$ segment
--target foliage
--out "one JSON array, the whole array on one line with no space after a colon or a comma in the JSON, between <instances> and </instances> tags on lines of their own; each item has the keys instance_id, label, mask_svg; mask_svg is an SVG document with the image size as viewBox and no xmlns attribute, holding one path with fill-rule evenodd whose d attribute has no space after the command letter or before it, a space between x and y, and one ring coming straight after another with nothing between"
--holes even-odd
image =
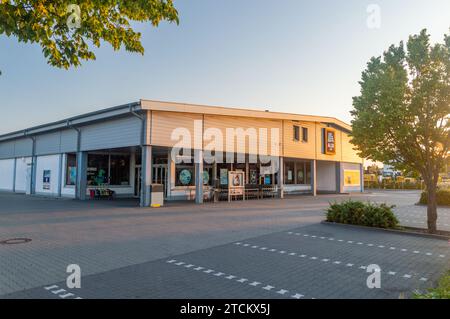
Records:
<instances>
[{"instance_id":1,"label":"foliage","mask_svg":"<svg viewBox=\"0 0 450 319\"><path fill-rule=\"evenodd\" d=\"M436 193L436 198L438 206L439 205L446 206L450 206L450 189L448 188L444 188L442 189L438 189ZM428 195L426 191L423 191L421 195L419 203L422 204L427 204L428 202Z\"/></svg>"},{"instance_id":2,"label":"foliage","mask_svg":"<svg viewBox=\"0 0 450 319\"><path fill-rule=\"evenodd\" d=\"M428 227L431 232L436 230L437 213L434 199L440 171L449 152L450 146L450 36L446 35L443 43L430 44L430 37L424 29L420 34L410 37L405 47L402 41L398 46L393 45L380 57L375 57L370 60L360 82L361 94L353 99L352 143L356 145L362 157L392 165L397 169L420 173L430 194L431 201L428 208Z\"/></svg>"},{"instance_id":3,"label":"foliage","mask_svg":"<svg viewBox=\"0 0 450 319\"><path fill-rule=\"evenodd\" d=\"M427 293L415 293L414 296L415 299L450 299L450 271L447 272L447 273L443 275L439 281L438 286L434 288L429 288Z\"/></svg>"},{"instance_id":4,"label":"foliage","mask_svg":"<svg viewBox=\"0 0 450 319\"><path fill-rule=\"evenodd\" d=\"M348 224L384 228L396 228L399 223L392 210L393 206L389 206L385 204L380 204L366 203L359 201L348 200L344 202L331 204L327 211L327 221Z\"/></svg>"},{"instance_id":5,"label":"foliage","mask_svg":"<svg viewBox=\"0 0 450 319\"><path fill-rule=\"evenodd\" d=\"M133 30L130 22L151 22L154 27L164 20L178 23L178 14L171 0L138 0L134 1L114 0L62 0L55 1L45 0L0 0L0 34L17 37L20 42L38 43L41 47L44 55L52 66L66 69L72 66L79 66L82 60L95 60L95 55L89 46L100 47L102 41L109 43L115 51L124 46L127 51L144 54L144 49L141 43L141 34ZM69 22L74 23L80 17L80 27L72 28ZM78 16L78 11L68 5L78 4L80 10Z\"/></svg>"}]
</instances>

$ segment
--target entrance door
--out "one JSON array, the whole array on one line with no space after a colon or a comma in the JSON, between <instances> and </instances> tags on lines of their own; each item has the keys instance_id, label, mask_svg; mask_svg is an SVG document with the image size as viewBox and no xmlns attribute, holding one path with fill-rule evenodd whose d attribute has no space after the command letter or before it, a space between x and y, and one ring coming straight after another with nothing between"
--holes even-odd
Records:
<instances>
[{"instance_id":1,"label":"entrance door","mask_svg":"<svg viewBox=\"0 0 450 319\"><path fill-rule=\"evenodd\" d=\"M167 165L165 164L155 164L153 165L152 178L152 183L157 184L162 184L163 186L164 194L164 198L168 197L167 196L167 176Z\"/></svg>"},{"instance_id":2,"label":"entrance door","mask_svg":"<svg viewBox=\"0 0 450 319\"><path fill-rule=\"evenodd\" d=\"M134 196L136 197L140 197L141 189L141 182L142 178L141 173L141 167L140 165L136 165L135 170L135 179Z\"/></svg>"}]
</instances>

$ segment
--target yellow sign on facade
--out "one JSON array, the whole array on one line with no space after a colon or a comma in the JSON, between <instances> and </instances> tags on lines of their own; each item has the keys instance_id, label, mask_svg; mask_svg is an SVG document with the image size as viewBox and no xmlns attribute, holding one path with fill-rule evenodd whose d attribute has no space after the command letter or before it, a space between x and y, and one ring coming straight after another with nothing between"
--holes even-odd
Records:
<instances>
[{"instance_id":1,"label":"yellow sign on facade","mask_svg":"<svg viewBox=\"0 0 450 319\"><path fill-rule=\"evenodd\" d=\"M360 171L358 170L344 170L344 186L360 186L361 184L361 178Z\"/></svg>"},{"instance_id":2,"label":"yellow sign on facade","mask_svg":"<svg viewBox=\"0 0 450 319\"><path fill-rule=\"evenodd\" d=\"M334 130L326 129L325 130L325 154L330 155L335 155L336 153L336 137L335 132Z\"/></svg>"}]
</instances>

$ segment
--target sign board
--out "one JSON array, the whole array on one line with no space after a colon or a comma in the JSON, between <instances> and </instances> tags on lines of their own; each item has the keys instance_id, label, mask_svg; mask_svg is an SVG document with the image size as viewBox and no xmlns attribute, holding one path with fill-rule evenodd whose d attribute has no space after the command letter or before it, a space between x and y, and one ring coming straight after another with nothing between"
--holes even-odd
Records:
<instances>
[{"instance_id":1,"label":"sign board","mask_svg":"<svg viewBox=\"0 0 450 319\"><path fill-rule=\"evenodd\" d=\"M344 186L360 186L361 184L361 178L360 171L358 170L344 170Z\"/></svg>"},{"instance_id":2,"label":"sign board","mask_svg":"<svg viewBox=\"0 0 450 319\"><path fill-rule=\"evenodd\" d=\"M224 168L221 168L220 171L220 185L227 185L228 183L228 169Z\"/></svg>"},{"instance_id":3,"label":"sign board","mask_svg":"<svg viewBox=\"0 0 450 319\"><path fill-rule=\"evenodd\" d=\"M336 145L335 132L334 130L326 129L325 130L325 154L330 155L335 155L336 153Z\"/></svg>"},{"instance_id":4,"label":"sign board","mask_svg":"<svg viewBox=\"0 0 450 319\"><path fill-rule=\"evenodd\" d=\"M44 170L43 173L43 189L46 190L50 190L51 175L51 171L49 170Z\"/></svg>"},{"instance_id":5,"label":"sign board","mask_svg":"<svg viewBox=\"0 0 450 319\"><path fill-rule=\"evenodd\" d=\"M244 196L245 188L244 181L245 179L244 172L240 171L229 171L228 173L228 177L229 185L228 183L229 197L229 201L231 198L231 196Z\"/></svg>"}]
</instances>

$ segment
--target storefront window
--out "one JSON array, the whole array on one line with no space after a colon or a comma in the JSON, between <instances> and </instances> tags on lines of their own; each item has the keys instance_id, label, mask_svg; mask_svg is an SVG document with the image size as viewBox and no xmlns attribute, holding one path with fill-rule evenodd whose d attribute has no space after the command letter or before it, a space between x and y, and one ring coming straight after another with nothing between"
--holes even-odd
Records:
<instances>
[{"instance_id":1,"label":"storefront window","mask_svg":"<svg viewBox=\"0 0 450 319\"><path fill-rule=\"evenodd\" d=\"M120 185L124 186L126 185L130 185L130 157L126 155L111 155L110 162L110 179L109 183L112 185Z\"/></svg>"},{"instance_id":2,"label":"storefront window","mask_svg":"<svg viewBox=\"0 0 450 319\"><path fill-rule=\"evenodd\" d=\"M178 186L194 186L195 184L195 173L194 164L178 164L177 166L176 164L175 175L175 185Z\"/></svg>"},{"instance_id":3,"label":"storefront window","mask_svg":"<svg viewBox=\"0 0 450 319\"><path fill-rule=\"evenodd\" d=\"M70 186L76 184L76 171L77 167L76 162L76 154L67 154L66 161L66 179L65 184Z\"/></svg>"},{"instance_id":4,"label":"storefront window","mask_svg":"<svg viewBox=\"0 0 450 319\"><path fill-rule=\"evenodd\" d=\"M229 167L231 167L231 165L225 164L218 164L217 166L219 182L219 186L223 187L228 185L228 175Z\"/></svg>"},{"instance_id":5,"label":"storefront window","mask_svg":"<svg viewBox=\"0 0 450 319\"><path fill-rule=\"evenodd\" d=\"M297 166L297 170L296 174L297 178L297 184L308 185L311 183L311 163L307 162L298 162L296 166Z\"/></svg>"},{"instance_id":6,"label":"storefront window","mask_svg":"<svg viewBox=\"0 0 450 319\"><path fill-rule=\"evenodd\" d=\"M294 166L295 168L294 162L285 162L284 175L284 183L289 185L290 184L295 184L295 175Z\"/></svg>"},{"instance_id":7,"label":"storefront window","mask_svg":"<svg viewBox=\"0 0 450 319\"><path fill-rule=\"evenodd\" d=\"M213 167L209 165L204 165L203 176L203 185L208 186L214 185L213 184Z\"/></svg>"},{"instance_id":8,"label":"storefront window","mask_svg":"<svg viewBox=\"0 0 450 319\"><path fill-rule=\"evenodd\" d=\"M109 155L89 154L88 155L87 180L88 185L97 186L104 184L108 184L109 180L108 168L109 164Z\"/></svg>"},{"instance_id":9,"label":"storefront window","mask_svg":"<svg viewBox=\"0 0 450 319\"><path fill-rule=\"evenodd\" d=\"M257 164L249 164L249 179L248 183L252 185L257 185L258 183L258 168Z\"/></svg>"}]
</instances>

